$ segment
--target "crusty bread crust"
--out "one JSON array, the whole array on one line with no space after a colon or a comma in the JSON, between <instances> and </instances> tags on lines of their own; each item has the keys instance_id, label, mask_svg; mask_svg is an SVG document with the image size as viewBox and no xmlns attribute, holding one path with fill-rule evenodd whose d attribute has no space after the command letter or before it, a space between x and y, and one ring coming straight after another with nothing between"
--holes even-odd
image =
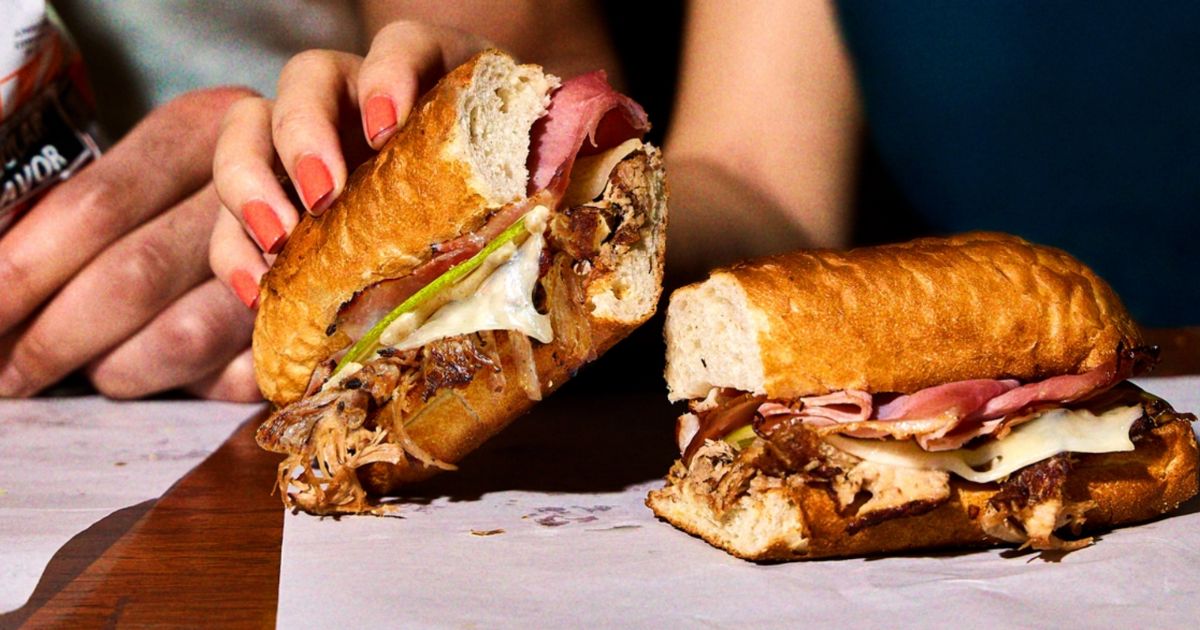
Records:
<instances>
[{"instance_id":1,"label":"crusty bread crust","mask_svg":"<svg viewBox=\"0 0 1200 630\"><path fill-rule=\"evenodd\" d=\"M836 501L825 488L812 485L789 487L784 484L741 498L724 519L715 515L708 500L688 482L683 462L677 462L664 488L651 492L646 503L657 515L673 525L735 555L748 560L769 561L848 556L928 549L992 546L1012 544L985 535L978 517L998 490L998 484L975 484L952 477L950 500L925 514L895 518L863 529L853 535L846 533L849 519L839 515ZM1066 481L1065 496L1069 501L1095 500L1096 506L1085 514L1087 532L1143 521L1170 511L1197 494L1200 471L1195 433L1186 421L1172 421L1144 435L1133 452L1079 455ZM771 521L793 523L791 528L753 526L764 508L773 510ZM753 532L753 536L731 537L731 527ZM790 510L784 519L778 513L782 503Z\"/></svg>"},{"instance_id":2,"label":"crusty bread crust","mask_svg":"<svg viewBox=\"0 0 1200 630\"><path fill-rule=\"evenodd\" d=\"M342 304L363 288L382 280L404 276L430 257L430 244L447 241L481 227L489 211L512 199L497 200L465 158L459 124L459 107L463 92L469 88L477 66L507 57L499 51L485 51L446 75L414 108L409 119L379 154L354 172L338 200L320 217L304 217L263 281L252 345L258 385L266 398L279 406L300 398L317 363L349 343L343 333L325 334Z\"/></svg>"},{"instance_id":3,"label":"crusty bread crust","mask_svg":"<svg viewBox=\"0 0 1200 630\"><path fill-rule=\"evenodd\" d=\"M707 365L730 360L725 356L700 356L697 347L678 342L686 325L675 302L681 296L695 295L703 283L677 290L667 314L668 384L674 399L702 397L708 386L733 387L782 399L854 389L872 392L909 392L944 383L975 378L1015 378L1027 383L1054 375L1082 373L1113 358L1119 346L1140 346L1140 333L1111 288L1083 264L1061 250L1029 243L1014 236L991 233L971 233L947 238L925 238L906 243L845 251L801 251L744 263L713 273L710 280L731 281L742 291L751 311L745 319L756 327L757 353L748 353L743 374L758 374L759 384L708 382L696 375L713 372ZM702 308L693 308L686 317L705 318Z\"/></svg>"}]
</instances>

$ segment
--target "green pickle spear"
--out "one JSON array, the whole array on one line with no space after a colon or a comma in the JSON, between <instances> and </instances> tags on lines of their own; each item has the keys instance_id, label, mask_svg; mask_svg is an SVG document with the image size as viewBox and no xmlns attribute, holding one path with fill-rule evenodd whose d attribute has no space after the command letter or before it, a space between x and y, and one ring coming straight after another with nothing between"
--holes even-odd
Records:
<instances>
[{"instance_id":1,"label":"green pickle spear","mask_svg":"<svg viewBox=\"0 0 1200 630\"><path fill-rule=\"evenodd\" d=\"M745 425L726 434L723 440L739 449L744 449L751 443L756 436L752 425Z\"/></svg>"},{"instance_id":2,"label":"green pickle spear","mask_svg":"<svg viewBox=\"0 0 1200 630\"><path fill-rule=\"evenodd\" d=\"M525 218L523 215L474 256L450 268L437 278L404 301L376 324L358 341L350 349L337 365L332 376L338 374L349 364L364 359L375 349L382 334L390 324L402 315L417 309L427 300L443 290L453 285L479 267L485 259L505 244L514 240L525 231Z\"/></svg>"}]
</instances>

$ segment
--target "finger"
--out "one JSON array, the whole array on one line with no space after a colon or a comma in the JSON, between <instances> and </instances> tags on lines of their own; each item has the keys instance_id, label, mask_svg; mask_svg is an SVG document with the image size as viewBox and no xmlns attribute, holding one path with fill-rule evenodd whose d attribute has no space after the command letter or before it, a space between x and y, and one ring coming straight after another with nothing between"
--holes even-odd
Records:
<instances>
[{"instance_id":1,"label":"finger","mask_svg":"<svg viewBox=\"0 0 1200 630\"><path fill-rule=\"evenodd\" d=\"M229 104L249 93L243 90L221 89L188 94L152 112L108 153L70 179L56 187L0 240L0 291L0 335L27 317L106 247L157 214L188 197L204 185L211 170L212 152L221 115Z\"/></svg>"},{"instance_id":2,"label":"finger","mask_svg":"<svg viewBox=\"0 0 1200 630\"><path fill-rule=\"evenodd\" d=\"M27 396L33 394L126 339L178 297L210 276L207 252L208 241L218 210L216 196L210 185L175 208L142 226L107 249L65 286L31 322L7 356L0 357L0 396Z\"/></svg>"},{"instance_id":3,"label":"finger","mask_svg":"<svg viewBox=\"0 0 1200 630\"><path fill-rule=\"evenodd\" d=\"M356 107L349 89L355 80L361 59L351 54L332 51L308 51L293 58L282 71L278 87L278 94L272 114L272 135L275 147L306 208L314 215L321 214L341 191L347 176L347 167L338 131L340 118L343 113Z\"/></svg>"},{"instance_id":4,"label":"finger","mask_svg":"<svg viewBox=\"0 0 1200 630\"><path fill-rule=\"evenodd\" d=\"M212 234L209 249L209 263L212 270L225 287L249 309L256 308L258 300L260 279L267 272L267 266L255 245L228 211L222 210L218 215Z\"/></svg>"},{"instance_id":5,"label":"finger","mask_svg":"<svg viewBox=\"0 0 1200 630\"><path fill-rule=\"evenodd\" d=\"M365 136L372 147L378 149L404 122L419 96L444 74L487 46L486 40L462 31L405 21L391 23L379 31L359 72L356 89L362 108L362 123Z\"/></svg>"},{"instance_id":6,"label":"finger","mask_svg":"<svg viewBox=\"0 0 1200 630\"><path fill-rule=\"evenodd\" d=\"M252 351L247 349L221 370L186 387L186 391L201 398L237 402L258 402L263 400L255 380Z\"/></svg>"},{"instance_id":7,"label":"finger","mask_svg":"<svg viewBox=\"0 0 1200 630\"><path fill-rule=\"evenodd\" d=\"M246 98L230 107L223 120L213 159L213 181L222 204L229 208L264 252L277 253L297 222L298 214L279 181L274 170L275 154L271 139L271 102L261 98Z\"/></svg>"},{"instance_id":8,"label":"finger","mask_svg":"<svg viewBox=\"0 0 1200 630\"><path fill-rule=\"evenodd\" d=\"M219 371L249 346L254 316L216 280L212 279L189 291L173 302L140 330L87 367L87 374L98 391L111 398L134 398L181 387Z\"/></svg>"}]
</instances>

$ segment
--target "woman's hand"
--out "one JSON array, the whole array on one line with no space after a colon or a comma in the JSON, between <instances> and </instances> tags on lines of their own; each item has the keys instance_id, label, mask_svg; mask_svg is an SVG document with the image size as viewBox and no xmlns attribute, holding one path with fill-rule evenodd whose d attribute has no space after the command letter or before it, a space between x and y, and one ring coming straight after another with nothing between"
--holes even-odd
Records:
<instances>
[{"instance_id":1,"label":"woman's hand","mask_svg":"<svg viewBox=\"0 0 1200 630\"><path fill-rule=\"evenodd\" d=\"M299 219L299 211L283 187L281 169L294 184L299 202L308 213L319 216L341 193L351 169L384 144L405 121L417 98L444 74L489 45L481 38L459 30L400 20L385 27L376 36L366 57L336 51L310 50L293 57L281 74L276 101L259 98L244 99L231 107L224 120L214 159L214 181L223 208L211 237L210 260L214 272L249 308L256 306L259 282L272 255L278 252Z\"/></svg>"}]
</instances>

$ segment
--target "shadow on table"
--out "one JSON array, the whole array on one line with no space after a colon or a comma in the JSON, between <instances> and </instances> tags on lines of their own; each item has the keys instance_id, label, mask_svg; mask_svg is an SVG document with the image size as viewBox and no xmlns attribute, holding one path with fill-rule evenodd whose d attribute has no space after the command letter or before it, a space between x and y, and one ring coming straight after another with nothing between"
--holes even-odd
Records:
<instances>
[{"instance_id":1,"label":"shadow on table","mask_svg":"<svg viewBox=\"0 0 1200 630\"><path fill-rule=\"evenodd\" d=\"M569 493L615 492L635 484L663 478L679 453L674 442L675 419L682 407L669 405L661 369L661 348L656 361L645 357L635 334L633 348L625 353L627 345L618 346L598 364L592 365L460 463L458 470L411 487L401 499L407 503L448 496L452 500L475 500L485 493L508 490Z\"/></svg>"},{"instance_id":2,"label":"shadow on table","mask_svg":"<svg viewBox=\"0 0 1200 630\"><path fill-rule=\"evenodd\" d=\"M73 537L55 553L45 569L29 600L19 609L0 615L0 630L8 630L20 627L29 617L79 575L137 523L156 503L158 499L151 499L114 512Z\"/></svg>"}]
</instances>

